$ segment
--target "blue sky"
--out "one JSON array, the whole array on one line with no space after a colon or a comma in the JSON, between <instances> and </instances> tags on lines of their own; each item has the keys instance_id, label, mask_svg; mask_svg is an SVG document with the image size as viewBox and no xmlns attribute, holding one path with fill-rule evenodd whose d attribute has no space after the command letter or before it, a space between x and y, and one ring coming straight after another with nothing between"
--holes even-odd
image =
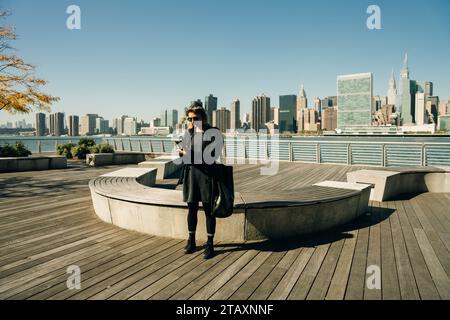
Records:
<instances>
[{"instance_id":1,"label":"blue sky","mask_svg":"<svg viewBox=\"0 0 450 320\"><path fill-rule=\"evenodd\" d=\"M243 112L250 110L251 100L254 96L264 93L272 98L272 105L278 105L278 96L282 94L296 94L303 82L311 105L315 96L336 95L336 75L365 72L374 72L374 93L385 95L392 66L397 77L406 51L409 56L412 79L433 81L436 93L442 99L450 99L450 0L413 1L407 0L368 1L364 0L317 0L313 1L289 0L140 0L0 0L0 6L11 11L12 15L4 22L15 27L20 39L13 44L18 50L18 54L38 67L38 75L50 82L45 90L62 98L52 109L72 114L98 113L108 119L126 114L149 120L164 108L182 109L195 98L204 99L210 92L219 97L219 105L228 107L235 97L240 99ZM81 7L82 30L71 30L66 29L66 8L73 3ZM367 8L371 3L381 7L382 30L370 30L366 28ZM0 122L22 119L23 115L11 116L1 113Z\"/></svg>"}]
</instances>

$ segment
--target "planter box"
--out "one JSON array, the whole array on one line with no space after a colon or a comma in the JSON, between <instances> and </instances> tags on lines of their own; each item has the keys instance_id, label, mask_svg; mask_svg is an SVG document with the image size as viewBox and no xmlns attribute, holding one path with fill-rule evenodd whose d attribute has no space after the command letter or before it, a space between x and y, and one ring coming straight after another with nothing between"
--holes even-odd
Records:
<instances>
[{"instance_id":1,"label":"planter box","mask_svg":"<svg viewBox=\"0 0 450 320\"><path fill-rule=\"evenodd\" d=\"M27 157L5 158L0 158L0 172L12 172L29 171L33 171L55 169L62 169L67 168L67 158L64 156L43 156L41 157Z\"/></svg>"},{"instance_id":2,"label":"planter box","mask_svg":"<svg viewBox=\"0 0 450 320\"><path fill-rule=\"evenodd\" d=\"M118 153L109 153L87 154L86 157L86 164L94 167L98 166L117 165L133 164L137 164L145 160L145 153L124 153L120 152Z\"/></svg>"}]
</instances>

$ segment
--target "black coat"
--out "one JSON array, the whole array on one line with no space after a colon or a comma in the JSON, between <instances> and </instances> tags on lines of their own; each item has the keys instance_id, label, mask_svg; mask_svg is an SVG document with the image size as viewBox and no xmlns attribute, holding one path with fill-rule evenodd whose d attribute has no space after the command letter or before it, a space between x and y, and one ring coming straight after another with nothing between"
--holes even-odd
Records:
<instances>
[{"instance_id":1,"label":"black coat","mask_svg":"<svg viewBox=\"0 0 450 320\"><path fill-rule=\"evenodd\" d=\"M203 203L212 203L215 197L218 193L214 177L217 176L218 170L216 162L209 164L206 162L203 156L205 149L215 140L209 141L203 141L200 136L202 135L194 134L193 130L187 130L183 139L183 140L180 144L181 147L190 154L190 157L183 157L183 166L178 184L183 184L183 201L189 203L197 203L201 201ZM215 150L219 152L212 152L212 156L216 161L219 157L222 150ZM202 146L200 154L200 147L198 150L194 150L194 143L201 143ZM204 128L205 132L213 127L208 126ZM223 136L221 136L221 146L223 146Z\"/></svg>"}]
</instances>

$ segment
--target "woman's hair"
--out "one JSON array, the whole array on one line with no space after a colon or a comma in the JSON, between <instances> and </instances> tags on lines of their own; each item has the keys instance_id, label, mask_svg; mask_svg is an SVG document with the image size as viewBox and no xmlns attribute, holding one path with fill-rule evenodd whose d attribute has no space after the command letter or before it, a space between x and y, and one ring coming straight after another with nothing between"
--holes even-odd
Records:
<instances>
[{"instance_id":1,"label":"woman's hair","mask_svg":"<svg viewBox=\"0 0 450 320\"><path fill-rule=\"evenodd\" d=\"M187 117L189 113L193 113L200 117L203 123L203 125L206 125L208 122L208 117L206 112L199 102L193 102L186 110L186 114L185 112L186 117Z\"/></svg>"}]
</instances>

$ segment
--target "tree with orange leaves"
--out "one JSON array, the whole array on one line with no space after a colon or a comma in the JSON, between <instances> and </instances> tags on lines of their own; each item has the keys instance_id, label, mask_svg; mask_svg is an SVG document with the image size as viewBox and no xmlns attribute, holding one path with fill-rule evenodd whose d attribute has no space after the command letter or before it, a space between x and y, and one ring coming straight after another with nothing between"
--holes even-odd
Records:
<instances>
[{"instance_id":1,"label":"tree with orange leaves","mask_svg":"<svg viewBox=\"0 0 450 320\"><path fill-rule=\"evenodd\" d=\"M46 81L35 77L35 66L27 63L21 58L14 54L14 49L8 44L12 41L16 39L16 35L15 31L12 27L0 25L0 111L5 111L11 113L28 113L35 110L50 112L50 108L53 102L59 101L59 98L41 92L41 87L46 85ZM0 9L0 20L4 20L9 13Z\"/></svg>"}]
</instances>

